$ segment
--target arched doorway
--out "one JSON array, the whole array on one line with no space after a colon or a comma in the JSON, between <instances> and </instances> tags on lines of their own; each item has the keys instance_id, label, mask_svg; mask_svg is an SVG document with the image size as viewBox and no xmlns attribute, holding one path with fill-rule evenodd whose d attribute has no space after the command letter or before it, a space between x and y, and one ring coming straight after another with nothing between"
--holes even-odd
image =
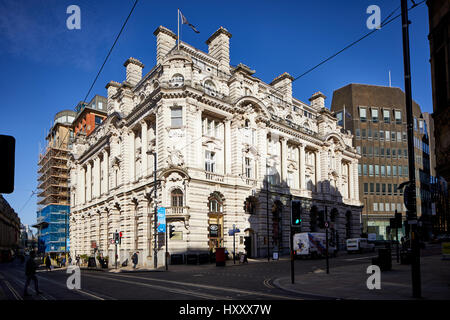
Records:
<instances>
[{"instance_id":1,"label":"arched doorway","mask_svg":"<svg viewBox=\"0 0 450 320\"><path fill-rule=\"evenodd\" d=\"M282 220L282 215L283 205L280 200L276 200L273 205L272 208L272 233L273 247L274 251L278 251L279 252L282 246L282 228L281 224Z\"/></svg>"},{"instance_id":2,"label":"arched doorway","mask_svg":"<svg viewBox=\"0 0 450 320\"><path fill-rule=\"evenodd\" d=\"M223 231L223 212L224 198L222 194L218 192L212 192L208 198L208 246L210 251L217 247L223 247L223 238L224 240Z\"/></svg>"}]
</instances>

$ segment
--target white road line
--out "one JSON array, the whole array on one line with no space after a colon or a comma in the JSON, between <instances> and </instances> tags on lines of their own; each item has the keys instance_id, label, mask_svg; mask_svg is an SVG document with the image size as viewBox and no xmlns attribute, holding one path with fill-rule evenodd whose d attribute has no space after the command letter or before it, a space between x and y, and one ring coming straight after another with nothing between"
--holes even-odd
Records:
<instances>
[{"instance_id":1,"label":"white road line","mask_svg":"<svg viewBox=\"0 0 450 320\"><path fill-rule=\"evenodd\" d=\"M302 299L293 297L266 293L239 289L223 287L218 287L209 285L195 284L192 283L175 281L159 279L139 277L127 275L121 275L117 274L116 276L120 277L135 278L135 279L152 281L161 282L169 284L188 286L206 289L221 291L225 291L242 294L250 295L263 296L271 298L283 299L302 300Z\"/></svg>"},{"instance_id":2,"label":"white road line","mask_svg":"<svg viewBox=\"0 0 450 320\"><path fill-rule=\"evenodd\" d=\"M368 257L362 257L350 259L343 259L346 261L353 261L367 259L373 258L378 256L370 256Z\"/></svg>"},{"instance_id":3,"label":"white road line","mask_svg":"<svg viewBox=\"0 0 450 320\"><path fill-rule=\"evenodd\" d=\"M23 300L23 299L17 292L10 284L7 280L4 280L4 282L8 288L14 296L16 299L17 300Z\"/></svg>"},{"instance_id":4,"label":"white road line","mask_svg":"<svg viewBox=\"0 0 450 320\"><path fill-rule=\"evenodd\" d=\"M186 290L170 288L156 285L152 285L140 282L130 281L119 279L118 279L111 277L102 277L91 275L84 275L86 276L101 279L105 280L104 279L106 278L110 280L115 281L126 283L128 284L139 285L156 289L170 292L180 294L199 297L205 299L210 300L214 299L215 300L231 300L230 298L224 297L212 296L208 294L205 294Z\"/></svg>"}]
</instances>

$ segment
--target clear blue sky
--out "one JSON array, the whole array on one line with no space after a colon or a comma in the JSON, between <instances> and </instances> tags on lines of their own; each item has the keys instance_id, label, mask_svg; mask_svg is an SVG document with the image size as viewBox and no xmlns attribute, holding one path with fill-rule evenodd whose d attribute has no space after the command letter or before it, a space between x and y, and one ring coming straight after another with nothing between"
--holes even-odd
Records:
<instances>
[{"instance_id":1,"label":"clear blue sky","mask_svg":"<svg viewBox=\"0 0 450 320\"><path fill-rule=\"evenodd\" d=\"M55 114L62 109L72 109L86 94L132 5L135 0L108 1L66 0L0 0L0 82L1 98L0 133L16 137L15 193L4 196L18 213L23 223L32 224L36 221L36 195L27 202L37 185L37 165L39 145L45 146L45 138ZM382 19L400 5L400 0L296 1L251 0L245 1L215 1L207 0L185 1L162 1L140 0L121 37L89 97L95 94L106 95L105 85L111 80L123 81L125 77L124 61L130 57L139 58L145 65L144 74L155 64L155 38L152 32L161 24L177 32L177 8L181 8L185 16L201 33L196 35L188 26L183 27L182 40L207 52L206 39L222 25L233 34L231 41L231 64L236 65L242 62L257 71L254 75L267 82L284 72L297 76L366 33L367 7L373 4L380 6ZM313 92L321 91L327 96L326 105L330 106L333 91L349 83L388 85L388 71L391 70L393 85L404 89L401 26L399 17L397 20L319 68L295 82L293 86L294 96L306 103ZM432 105L428 34L429 33L427 5L423 4L410 12L410 36L413 97L425 112L432 112ZM66 9L71 3L81 7L81 30L67 30L66 25Z\"/></svg>"}]
</instances>

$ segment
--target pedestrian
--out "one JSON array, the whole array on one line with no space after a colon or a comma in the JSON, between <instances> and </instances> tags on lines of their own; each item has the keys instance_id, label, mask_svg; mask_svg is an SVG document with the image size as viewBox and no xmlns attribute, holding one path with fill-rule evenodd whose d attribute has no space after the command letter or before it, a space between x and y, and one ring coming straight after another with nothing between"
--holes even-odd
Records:
<instances>
[{"instance_id":1,"label":"pedestrian","mask_svg":"<svg viewBox=\"0 0 450 320\"><path fill-rule=\"evenodd\" d=\"M46 270L51 271L51 259L49 254L48 253L45 260Z\"/></svg>"},{"instance_id":2,"label":"pedestrian","mask_svg":"<svg viewBox=\"0 0 450 320\"><path fill-rule=\"evenodd\" d=\"M136 266L138 263L138 256L136 252L135 252L132 257L133 267L133 269L137 267Z\"/></svg>"},{"instance_id":3,"label":"pedestrian","mask_svg":"<svg viewBox=\"0 0 450 320\"><path fill-rule=\"evenodd\" d=\"M69 260L69 265L73 264L72 263L72 259L70 255L69 254L69 258L68 262Z\"/></svg>"},{"instance_id":4,"label":"pedestrian","mask_svg":"<svg viewBox=\"0 0 450 320\"><path fill-rule=\"evenodd\" d=\"M38 288L38 281L36 276L36 272L37 266L34 259L35 259L35 252L31 250L30 256L27 262L26 261L25 270L26 280L24 290L24 296L30 296L27 290L29 285L32 279L34 283L36 294L40 294L42 293Z\"/></svg>"},{"instance_id":5,"label":"pedestrian","mask_svg":"<svg viewBox=\"0 0 450 320\"><path fill-rule=\"evenodd\" d=\"M65 255L62 260L62 267L65 267L66 263L66 260Z\"/></svg>"},{"instance_id":6,"label":"pedestrian","mask_svg":"<svg viewBox=\"0 0 450 320\"><path fill-rule=\"evenodd\" d=\"M76 257L76 265L79 266L80 266L80 257L78 254Z\"/></svg>"}]
</instances>

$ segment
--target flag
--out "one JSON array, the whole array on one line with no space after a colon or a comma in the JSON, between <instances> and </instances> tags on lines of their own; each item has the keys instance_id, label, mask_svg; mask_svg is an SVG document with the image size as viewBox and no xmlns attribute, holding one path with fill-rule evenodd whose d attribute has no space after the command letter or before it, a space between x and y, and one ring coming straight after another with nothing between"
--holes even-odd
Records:
<instances>
[{"instance_id":1,"label":"flag","mask_svg":"<svg viewBox=\"0 0 450 320\"><path fill-rule=\"evenodd\" d=\"M186 24L192 28L194 32L199 33L200 33L195 27L194 25L190 24L186 18L182 13L181 10L179 12L181 16L182 22L182 24Z\"/></svg>"},{"instance_id":2,"label":"flag","mask_svg":"<svg viewBox=\"0 0 450 320\"><path fill-rule=\"evenodd\" d=\"M347 118L351 118L351 114L349 112L345 111L345 115Z\"/></svg>"}]
</instances>

